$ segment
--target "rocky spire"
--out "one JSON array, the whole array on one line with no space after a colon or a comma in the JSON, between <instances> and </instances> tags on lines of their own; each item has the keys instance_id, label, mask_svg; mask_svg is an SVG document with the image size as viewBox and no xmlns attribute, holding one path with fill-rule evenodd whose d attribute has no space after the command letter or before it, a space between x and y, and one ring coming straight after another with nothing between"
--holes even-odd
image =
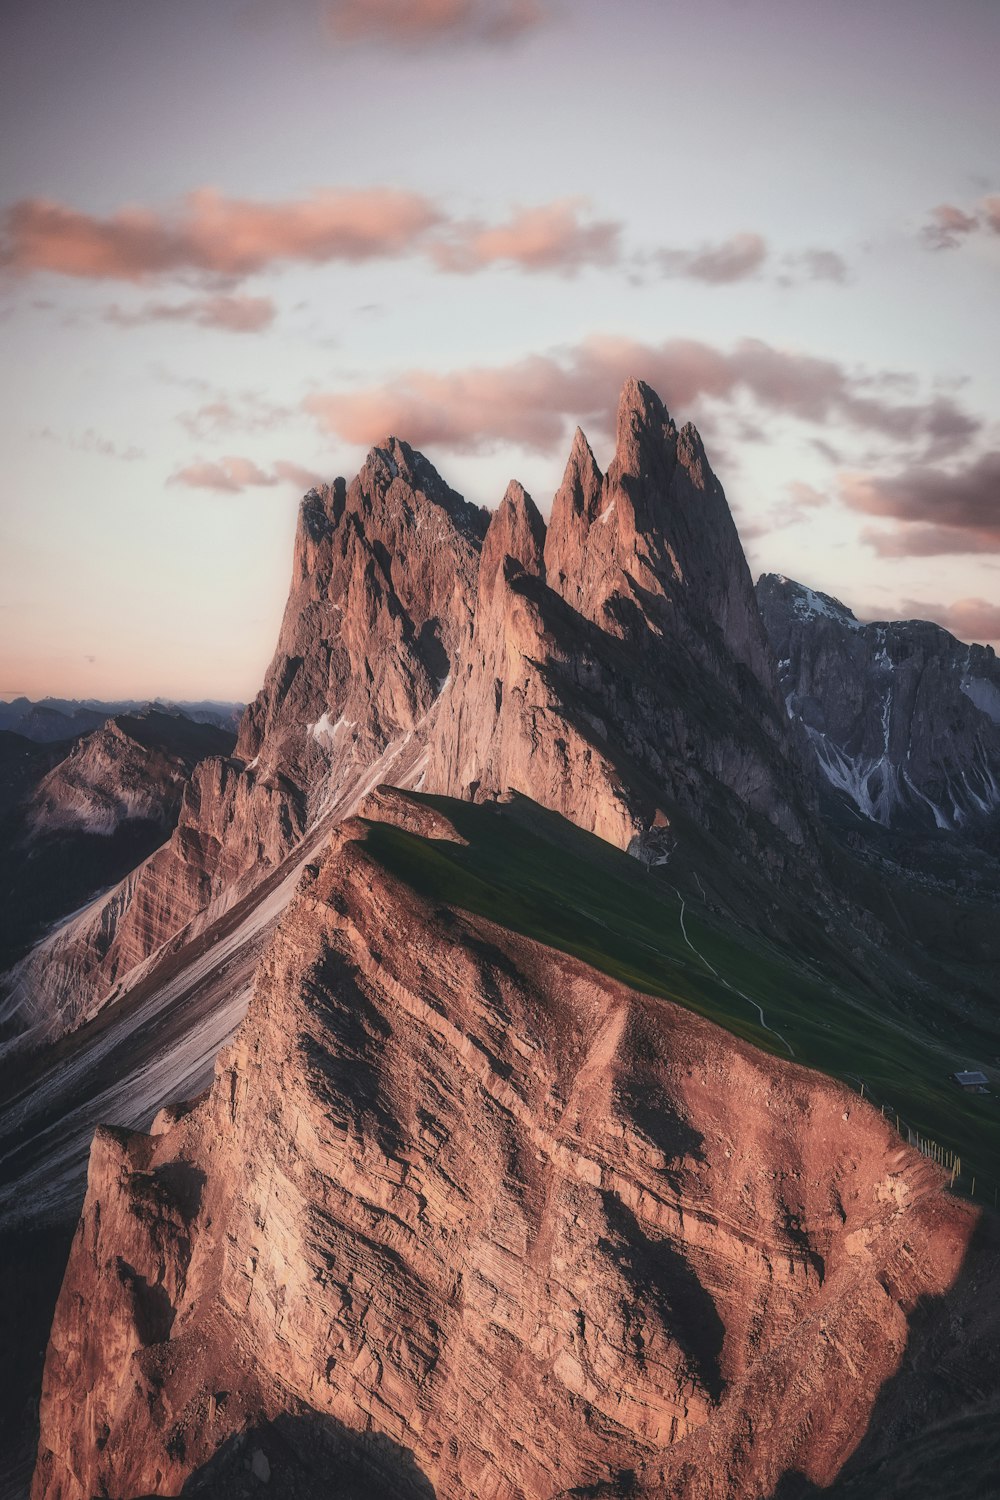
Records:
<instances>
[{"instance_id":1,"label":"rocky spire","mask_svg":"<svg viewBox=\"0 0 1000 1500\"><path fill-rule=\"evenodd\" d=\"M581 576L582 554L590 527L600 513L603 478L583 430L578 425L560 487L553 501L550 523L545 542L545 561L546 575L556 589L573 602Z\"/></svg>"},{"instance_id":2,"label":"rocky spire","mask_svg":"<svg viewBox=\"0 0 1000 1500\"><path fill-rule=\"evenodd\" d=\"M677 429L660 398L644 381L630 377L623 387L619 400L616 428L616 453L608 472L608 480L613 485L620 485L626 476L648 481L655 478L668 482L676 461Z\"/></svg>"},{"instance_id":3,"label":"rocky spire","mask_svg":"<svg viewBox=\"0 0 1000 1500\"><path fill-rule=\"evenodd\" d=\"M500 505L494 513L483 544L479 576L480 595L492 591L498 571L509 558L525 573L545 577L544 551L546 536L545 523L532 498L516 480L512 480Z\"/></svg>"}]
</instances>

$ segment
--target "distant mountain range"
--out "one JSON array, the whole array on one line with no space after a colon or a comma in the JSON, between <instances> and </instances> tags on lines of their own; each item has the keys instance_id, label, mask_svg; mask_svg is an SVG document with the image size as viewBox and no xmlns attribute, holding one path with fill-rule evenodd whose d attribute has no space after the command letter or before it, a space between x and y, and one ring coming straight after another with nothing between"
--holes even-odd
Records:
<instances>
[{"instance_id":1,"label":"distant mountain range","mask_svg":"<svg viewBox=\"0 0 1000 1500\"><path fill-rule=\"evenodd\" d=\"M40 744L10 730L0 730L0 898L5 918L0 939L0 970L7 968L45 928L123 878L167 837L178 820L185 788L196 765L208 755L229 753L235 743L235 734L214 724L194 721L175 709L167 711L147 706L135 713L118 712L96 728L69 741L59 740Z\"/></svg>"},{"instance_id":2,"label":"distant mountain range","mask_svg":"<svg viewBox=\"0 0 1000 1500\"><path fill-rule=\"evenodd\" d=\"M98 728L112 715L137 713L149 705L167 713L177 710L193 721L211 724L236 732L243 709L242 704L208 700L194 702L172 703L161 700L70 700L51 697L35 701L22 696L6 701L0 701L0 729L13 732L40 743L70 739Z\"/></svg>"},{"instance_id":3,"label":"distant mountain range","mask_svg":"<svg viewBox=\"0 0 1000 1500\"><path fill-rule=\"evenodd\" d=\"M954 831L994 841L1000 829L1000 663L991 647L965 644L927 620L862 623L841 602L781 576L766 573L756 585L760 610L777 663L779 681L790 716L802 723L825 788L840 794L860 815L885 827Z\"/></svg>"}]
</instances>

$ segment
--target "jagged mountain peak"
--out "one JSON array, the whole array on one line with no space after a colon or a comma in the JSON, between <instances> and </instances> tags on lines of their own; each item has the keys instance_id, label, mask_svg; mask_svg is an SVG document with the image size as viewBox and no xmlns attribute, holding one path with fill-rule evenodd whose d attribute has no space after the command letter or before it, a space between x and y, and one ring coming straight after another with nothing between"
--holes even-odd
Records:
<instances>
[{"instance_id":1,"label":"jagged mountain peak","mask_svg":"<svg viewBox=\"0 0 1000 1500\"><path fill-rule=\"evenodd\" d=\"M512 559L522 571L538 576L544 576L545 523L532 498L517 480L511 480L501 503L492 516L483 545L479 575L480 591L491 588L498 570L507 559Z\"/></svg>"},{"instance_id":2,"label":"jagged mountain peak","mask_svg":"<svg viewBox=\"0 0 1000 1500\"><path fill-rule=\"evenodd\" d=\"M515 480L494 513L465 502L421 453L394 435L373 446L355 479L317 486L303 498L292 581L277 647L261 691L245 711L234 757L215 756L198 766L175 837L154 857L135 890L120 891L99 959L87 924L61 938L64 962L40 953L25 981L41 992L48 1012L76 1017L95 990L120 977L187 923L196 932L215 904L239 901L320 827L350 810L373 778L481 801L521 792L618 846L646 854L649 830L665 826L673 807L749 840L748 815L770 824L768 859L779 869L806 838L808 808L738 534L694 428L678 430L654 390L634 379L622 391L619 450L606 476L578 429L548 529L531 498Z\"/></svg>"},{"instance_id":3,"label":"jagged mountain peak","mask_svg":"<svg viewBox=\"0 0 1000 1500\"><path fill-rule=\"evenodd\" d=\"M757 581L756 588L758 599L762 601L774 598L786 600L797 616L802 619L823 616L836 620L853 628L859 628L860 624L852 610L836 597L817 590L781 574L763 573Z\"/></svg>"},{"instance_id":4,"label":"jagged mountain peak","mask_svg":"<svg viewBox=\"0 0 1000 1500\"><path fill-rule=\"evenodd\" d=\"M779 681L789 715L800 722L813 750L820 781L845 797L870 822L922 832L955 832L993 839L1000 809L1000 675L992 651L965 644L931 621L860 622L842 602L780 575L764 574L757 584L757 598L778 666Z\"/></svg>"},{"instance_id":5,"label":"jagged mountain peak","mask_svg":"<svg viewBox=\"0 0 1000 1500\"><path fill-rule=\"evenodd\" d=\"M465 533L481 540L489 520L489 511L470 502L449 486L426 456L396 436L390 435L370 449L355 482L348 490L348 499L355 488L369 503L380 502L391 508L400 504L406 509L429 503L445 512Z\"/></svg>"},{"instance_id":6,"label":"jagged mountain peak","mask_svg":"<svg viewBox=\"0 0 1000 1500\"><path fill-rule=\"evenodd\" d=\"M669 474L675 461L676 453L677 428L664 404L654 390L642 380L631 378L623 385L619 400L616 425L616 451L607 475L610 481L618 483L626 476L641 477Z\"/></svg>"}]
</instances>

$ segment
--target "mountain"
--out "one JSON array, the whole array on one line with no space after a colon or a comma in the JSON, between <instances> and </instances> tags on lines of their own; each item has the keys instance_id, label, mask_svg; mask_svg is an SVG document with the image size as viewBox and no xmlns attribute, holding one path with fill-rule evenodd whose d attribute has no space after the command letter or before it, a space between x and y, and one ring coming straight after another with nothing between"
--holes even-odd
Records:
<instances>
[{"instance_id":1,"label":"mountain","mask_svg":"<svg viewBox=\"0 0 1000 1500\"><path fill-rule=\"evenodd\" d=\"M88 897L116 882L163 841L178 820L184 788L196 764L207 755L232 749L233 735L211 725L195 723L178 713L148 708L136 715L118 714L98 729L71 742L43 746L4 731L3 764L9 778L0 823L0 894L5 910L4 938L0 948L0 966L6 967L44 926L74 910Z\"/></svg>"},{"instance_id":2,"label":"mountain","mask_svg":"<svg viewBox=\"0 0 1000 1500\"><path fill-rule=\"evenodd\" d=\"M693 428L677 428L651 389L634 380L621 393L615 454L605 474L578 432L548 525L516 482L493 514L467 504L409 445L392 437L373 448L356 479L309 492L301 506L289 596L275 656L231 752L207 756L191 773L173 835L110 892L38 945L13 974L8 1019L21 1030L0 1062L0 1288L0 1334L27 1357L1 1374L14 1467L26 1459L49 1321L35 1496L194 1494L564 1495L800 1496L832 1483L877 1487L921 1450L963 1460L954 1500L981 1494L996 1426L995 1229L947 1186L1000 1179L1000 1124L993 1096L960 1093L949 1075L973 1064L996 1086L997 891L890 868L828 816L804 732L783 701L779 675L725 497Z\"/></svg>"},{"instance_id":3,"label":"mountain","mask_svg":"<svg viewBox=\"0 0 1000 1500\"><path fill-rule=\"evenodd\" d=\"M781 704L747 567L724 496L692 427L678 431L652 390L633 380L621 394L616 455L605 477L578 433L547 531L531 499L515 484L492 518L451 491L425 458L394 438L373 449L358 477L306 495L300 515L290 591L277 649L261 692L243 715L234 756L207 758L194 773L173 839L103 902L36 951L13 982L23 1016L52 1036L124 993L151 955L188 940L318 841L380 780L480 800L519 791L647 860L669 859L676 820L689 818L779 877L812 880L810 780Z\"/></svg>"},{"instance_id":4,"label":"mountain","mask_svg":"<svg viewBox=\"0 0 1000 1500\"><path fill-rule=\"evenodd\" d=\"M248 1016L200 1100L161 1112L148 1135L102 1129L92 1150L87 1195L55 1316L42 1395L36 1500L160 1494L320 1496L550 1497L647 1495L709 1500L803 1492L833 1482L881 1407L865 1456L877 1464L922 1427L930 1393L922 1367L933 1361L934 1421L996 1430L997 1304L977 1290L997 1275L1000 1240L968 1205L944 1193L945 1175L848 1087L750 1046L671 1002L612 978L557 944L534 941L466 905L477 862L540 867L543 843L491 809L385 791L368 800L308 869L258 975ZM576 854L595 910L642 911L648 879L634 862L597 855L577 835ZM691 994L675 904L672 935L656 938L674 982ZM466 869L457 904L420 884L453 857ZM489 899L498 917L523 885L500 878ZM722 933L699 922L689 931L714 954Z\"/></svg>"},{"instance_id":5,"label":"mountain","mask_svg":"<svg viewBox=\"0 0 1000 1500\"><path fill-rule=\"evenodd\" d=\"M111 837L125 822L148 821L169 829L179 814L183 786L195 765L211 753L219 754L233 747L232 737L211 725L195 723L181 715L148 708L139 715L120 714L107 720L102 728L74 744L69 754L42 780L29 799L24 812L34 835L73 830Z\"/></svg>"},{"instance_id":6,"label":"mountain","mask_svg":"<svg viewBox=\"0 0 1000 1500\"><path fill-rule=\"evenodd\" d=\"M918 831L951 830L973 838L994 837L1000 828L1000 665L991 647L964 644L928 620L860 623L844 604L784 577L765 573L756 585L760 610L778 666L781 687L789 713L804 726L823 780L867 818L884 826Z\"/></svg>"},{"instance_id":7,"label":"mountain","mask_svg":"<svg viewBox=\"0 0 1000 1500\"><path fill-rule=\"evenodd\" d=\"M113 715L141 713L147 707L167 712L179 711L188 719L236 732L244 705L207 700L176 704L157 700L151 704L144 700L69 700L49 698L35 702L21 696L0 704L0 731L9 731L41 743L69 740L99 728Z\"/></svg>"}]
</instances>

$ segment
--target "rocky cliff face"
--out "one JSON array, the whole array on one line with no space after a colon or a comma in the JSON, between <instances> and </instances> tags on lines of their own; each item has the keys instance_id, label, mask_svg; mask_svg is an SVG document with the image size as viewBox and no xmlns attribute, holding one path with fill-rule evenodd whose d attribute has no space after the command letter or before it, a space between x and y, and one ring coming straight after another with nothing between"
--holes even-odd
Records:
<instances>
[{"instance_id":1,"label":"rocky cliff face","mask_svg":"<svg viewBox=\"0 0 1000 1500\"><path fill-rule=\"evenodd\" d=\"M37 1039L71 1028L135 981L150 958L189 940L255 889L288 857L385 775L404 781L420 745L414 740L447 677L450 661L469 637L479 549L487 517L449 490L430 465L405 445L392 441L372 452L356 481L312 492L303 500L295 546L292 582L278 645L262 691L244 713L235 754L203 760L186 789L177 828L170 840L109 895L32 953L10 978L8 1012Z\"/></svg>"},{"instance_id":2,"label":"rocky cliff face","mask_svg":"<svg viewBox=\"0 0 1000 1500\"><path fill-rule=\"evenodd\" d=\"M177 823L184 791L197 764L205 757L231 751L235 736L212 725L194 723L182 715L149 708L137 714L118 714L94 732L67 745L41 746L7 733L0 779L0 897L4 912L3 936L0 940L0 971L7 968L43 929L117 881L154 850Z\"/></svg>"},{"instance_id":3,"label":"rocky cliff face","mask_svg":"<svg viewBox=\"0 0 1000 1500\"><path fill-rule=\"evenodd\" d=\"M991 648L964 644L930 621L898 621L862 625L842 603L783 577L766 573L757 584L757 598L775 656L789 714L800 720L812 745L821 777L868 818L882 825L981 834L996 830L1000 819L1000 666Z\"/></svg>"},{"instance_id":4,"label":"rocky cliff face","mask_svg":"<svg viewBox=\"0 0 1000 1500\"><path fill-rule=\"evenodd\" d=\"M50 1034L73 1025L127 985L150 955L197 933L342 815L379 780L483 800L519 791L649 861L669 858L675 814L680 811L779 876L809 854L810 788L780 702L749 575L728 507L693 427L678 431L653 391L632 380L621 394L616 455L605 477L579 432L547 528L530 498L514 483L492 518L451 491L424 458L394 438L373 449L356 480L312 492L303 500L289 597L277 650L263 689L244 715L235 756L206 759L190 782L174 838L104 902L34 955L15 980L14 1008Z\"/></svg>"},{"instance_id":5,"label":"rocky cliff face","mask_svg":"<svg viewBox=\"0 0 1000 1500\"><path fill-rule=\"evenodd\" d=\"M123 714L111 718L98 730L75 743L69 754L48 773L33 792L25 808L25 818L32 836L61 832L85 832L110 837L125 823L143 821L168 830L177 822L185 784L197 764L208 756L224 754L233 748L233 737L221 729L151 708L138 715Z\"/></svg>"},{"instance_id":6,"label":"rocky cliff face","mask_svg":"<svg viewBox=\"0 0 1000 1500\"><path fill-rule=\"evenodd\" d=\"M161 1113L150 1135L100 1131L91 1158L88 1193L58 1305L46 1367L35 1500L162 1494L325 1496L335 1493L533 1500L576 1493L738 1500L832 1482L882 1400L900 1423L926 1421L910 1397L906 1370L928 1352L964 1392L989 1385L996 1368L996 1305L974 1298L977 1280L996 1271L996 1247L975 1241L976 1213L943 1193L940 1171L904 1146L877 1112L825 1077L767 1057L689 1013L601 976L583 963L420 895L385 872L366 843L370 823L347 821L305 879L262 966L247 1018L200 1101ZM391 793L366 806L366 816L404 824L428 844L457 837L445 815Z\"/></svg>"},{"instance_id":7,"label":"rocky cliff face","mask_svg":"<svg viewBox=\"0 0 1000 1500\"><path fill-rule=\"evenodd\" d=\"M639 381L629 381L621 396L615 457L605 477L579 429L547 529L522 487L512 484L483 544L472 654L441 701L425 785L457 796L493 797L517 789L601 836L650 860L668 856L676 808L753 848L756 856L778 868L807 838L808 794L780 702L749 574L725 498L692 427L678 432L656 395Z\"/></svg>"}]
</instances>

